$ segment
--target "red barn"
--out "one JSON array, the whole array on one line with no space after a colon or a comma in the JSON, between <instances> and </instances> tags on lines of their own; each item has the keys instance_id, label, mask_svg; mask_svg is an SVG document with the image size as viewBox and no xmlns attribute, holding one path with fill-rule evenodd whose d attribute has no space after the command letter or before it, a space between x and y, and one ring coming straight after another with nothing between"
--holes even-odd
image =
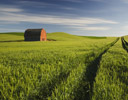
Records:
<instances>
[{"instance_id":1,"label":"red barn","mask_svg":"<svg viewBox=\"0 0 128 100\"><path fill-rule=\"evenodd\" d=\"M46 41L47 40L46 31L43 29L27 29L24 34L24 37L25 41Z\"/></svg>"}]
</instances>

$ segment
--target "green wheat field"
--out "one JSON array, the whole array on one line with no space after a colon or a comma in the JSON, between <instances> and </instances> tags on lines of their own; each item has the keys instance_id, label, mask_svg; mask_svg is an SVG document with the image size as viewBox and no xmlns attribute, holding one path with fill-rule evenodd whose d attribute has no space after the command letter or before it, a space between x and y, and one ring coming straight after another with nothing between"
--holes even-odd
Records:
<instances>
[{"instance_id":1,"label":"green wheat field","mask_svg":"<svg viewBox=\"0 0 128 100\"><path fill-rule=\"evenodd\" d=\"M128 36L120 37L98 37L76 36L61 32L57 32L55 33L48 33L47 37L49 41L41 42L40 41L26 42L24 40L24 33L1 33L0 36L0 100L128 100L128 42Z\"/></svg>"}]
</instances>

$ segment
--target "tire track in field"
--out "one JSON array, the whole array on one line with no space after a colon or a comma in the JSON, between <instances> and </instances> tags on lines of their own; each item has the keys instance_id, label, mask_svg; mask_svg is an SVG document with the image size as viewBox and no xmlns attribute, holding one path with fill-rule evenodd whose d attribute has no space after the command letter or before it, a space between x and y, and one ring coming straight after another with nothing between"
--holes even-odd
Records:
<instances>
[{"instance_id":1,"label":"tire track in field","mask_svg":"<svg viewBox=\"0 0 128 100\"><path fill-rule=\"evenodd\" d=\"M86 72L84 76L85 76L85 79L82 80L85 81L89 83L87 87L87 85L84 86L84 84L81 90L80 88L77 92L78 96L75 97L78 97L73 100L91 100L92 99L93 91L93 84L95 81L96 74L99 66L100 66L100 60L102 59L102 55L106 53L119 39L118 37L115 41L110 44L110 46L108 46L108 47L104 49L104 51L99 54L98 55L93 62L92 61L86 69Z\"/></svg>"},{"instance_id":2,"label":"tire track in field","mask_svg":"<svg viewBox=\"0 0 128 100\"><path fill-rule=\"evenodd\" d=\"M88 80L87 76L88 78L88 74L86 72L86 75L84 71L83 76L81 73L82 77L81 75L82 79L82 82L80 80L80 84L81 84L78 90L74 88L72 92L74 93L72 94L77 94L73 96L78 97L76 98L72 97L75 99L63 99L61 98L61 100L86 100L84 99L90 96L88 95L91 95L87 93L87 95L84 91L85 90L82 89L89 90L89 87L90 83ZM63 84L61 84L61 86L60 84L57 88L55 84L53 87L55 86L56 87L55 90L49 92L53 92L53 93L52 97L50 94L49 96L49 100L54 100L55 98L59 100L58 98L60 98L59 96L66 98L64 97L65 95L65 90L63 91L64 90L60 87L64 85ZM115 44L116 43L115 40L113 44L113 41L111 44L107 45L106 44L105 50L103 47L103 51L102 49L98 54L98 56L96 56L94 60L97 59L101 53L105 52L106 49L109 49L107 48ZM65 79L66 81L69 76L69 73L66 77L62 77L64 78L64 80L60 80L59 83L62 82L62 83L65 82ZM92 51L92 53L88 55L87 59L95 56L95 55ZM85 66L87 62L89 65L87 67L91 66L92 62L90 65L89 62L90 64L90 60L86 61L85 62ZM83 79L85 78L87 82L89 82L89 83L89 84L84 83L86 84L81 83L85 80ZM81 95L83 97L83 94L85 97L85 93L86 95L86 97L84 98L81 98ZM84 67L85 69L86 71L86 67ZM96 61L92 61L94 62ZM82 86L82 88L81 90L81 88ZM89 100L88 98L87 100ZM82 90L83 90L83 91L81 91ZM70 96L70 93L69 94Z\"/></svg>"},{"instance_id":3,"label":"tire track in field","mask_svg":"<svg viewBox=\"0 0 128 100\"><path fill-rule=\"evenodd\" d=\"M128 42L123 38L125 37L121 37L122 45L122 46L128 53Z\"/></svg>"}]
</instances>

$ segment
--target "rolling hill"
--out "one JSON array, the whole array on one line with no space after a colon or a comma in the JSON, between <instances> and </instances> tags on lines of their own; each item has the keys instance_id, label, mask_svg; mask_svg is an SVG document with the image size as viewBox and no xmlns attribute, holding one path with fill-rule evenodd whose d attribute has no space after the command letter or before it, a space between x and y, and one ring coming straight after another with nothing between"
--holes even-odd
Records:
<instances>
[{"instance_id":1,"label":"rolling hill","mask_svg":"<svg viewBox=\"0 0 128 100\"><path fill-rule=\"evenodd\" d=\"M54 32L52 33L47 33L47 39L53 41L80 41L78 40L82 41L80 40L91 39L105 39L108 37L101 37L87 36L80 36L72 35L67 33L61 32ZM0 41L18 41L16 40L23 41L24 39L24 33L20 32L11 32L9 33L0 33L0 37L1 37Z\"/></svg>"}]
</instances>

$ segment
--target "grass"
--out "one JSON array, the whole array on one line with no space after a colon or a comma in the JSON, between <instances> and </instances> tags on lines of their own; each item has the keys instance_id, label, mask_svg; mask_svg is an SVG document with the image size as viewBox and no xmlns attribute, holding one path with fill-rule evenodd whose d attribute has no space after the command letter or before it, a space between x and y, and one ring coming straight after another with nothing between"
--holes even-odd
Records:
<instances>
[{"instance_id":1,"label":"grass","mask_svg":"<svg viewBox=\"0 0 128 100\"><path fill-rule=\"evenodd\" d=\"M90 36L80 36L83 37L93 39L106 39L108 37L102 37Z\"/></svg>"},{"instance_id":2,"label":"grass","mask_svg":"<svg viewBox=\"0 0 128 100\"><path fill-rule=\"evenodd\" d=\"M51 41L39 42L40 41L26 42L24 40L23 33L10 33L0 34L0 80L1 78L0 85L0 99L3 100L86 100L127 100L127 89L128 91L127 82L127 76L128 72L127 67L127 54L126 50L122 47L122 43L120 39L117 43L117 39L114 37L86 37L71 35L66 33L60 32L51 33L47 34L47 39L55 41Z\"/></svg>"},{"instance_id":3,"label":"grass","mask_svg":"<svg viewBox=\"0 0 128 100\"><path fill-rule=\"evenodd\" d=\"M121 40L120 39L113 47L109 49L107 53L103 55L102 59L101 59L99 68L97 74L96 78L96 82L94 83L93 94L94 92L92 100L127 100L128 98L128 85L127 87L128 80L127 82L128 74L128 64L127 59L128 61L128 55L126 51L122 48Z\"/></svg>"},{"instance_id":4,"label":"grass","mask_svg":"<svg viewBox=\"0 0 128 100\"><path fill-rule=\"evenodd\" d=\"M88 91L92 91L91 90L89 87L92 83L94 80L90 78L94 78L96 77L92 74L95 74L94 66L97 62L98 64L97 59L105 53L107 49L108 49L118 41L118 40L115 41L109 44L104 47L99 49L97 53L97 50L95 53L95 51L91 53L86 57L85 56L85 61L79 66L75 69L73 70L72 71L66 81L62 81L62 83L58 86L57 87L54 92L53 92L51 97L49 97L49 100L56 100L54 99L63 100L81 100L90 99L88 92ZM92 62L95 62L95 64L92 64ZM91 57L91 59L87 59L90 57ZM93 69L92 67L93 65Z\"/></svg>"}]
</instances>

